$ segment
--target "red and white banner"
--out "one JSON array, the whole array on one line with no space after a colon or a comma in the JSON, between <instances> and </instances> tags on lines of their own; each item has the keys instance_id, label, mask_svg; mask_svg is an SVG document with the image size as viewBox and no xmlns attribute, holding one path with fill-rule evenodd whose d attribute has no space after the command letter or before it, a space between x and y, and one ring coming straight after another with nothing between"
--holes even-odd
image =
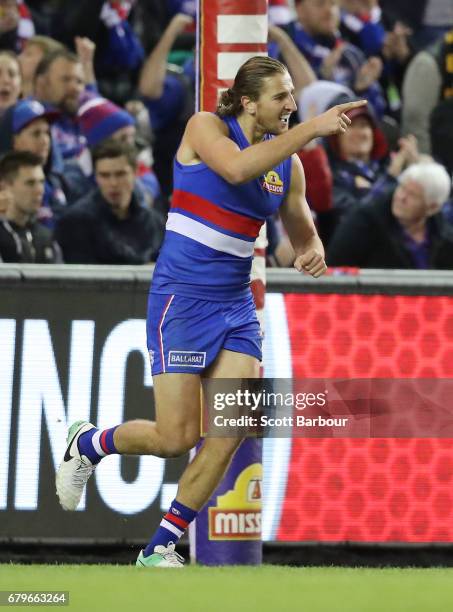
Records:
<instances>
[{"instance_id":1,"label":"red and white banner","mask_svg":"<svg viewBox=\"0 0 453 612\"><path fill-rule=\"evenodd\" d=\"M215 111L219 93L230 86L240 66L249 58L256 55L267 55L268 18L267 11L267 0L199 0L198 47L197 110Z\"/></svg>"},{"instance_id":2,"label":"red and white banner","mask_svg":"<svg viewBox=\"0 0 453 612\"><path fill-rule=\"evenodd\" d=\"M198 111L215 111L221 91L231 86L239 67L251 57L258 55L267 56L268 21L267 0L199 0L197 54L198 67L197 74L197 102L196 106ZM265 286L265 251L267 244L266 229L264 225L255 243L254 258L251 276L252 288L258 315L262 329L264 325L263 315Z\"/></svg>"}]
</instances>

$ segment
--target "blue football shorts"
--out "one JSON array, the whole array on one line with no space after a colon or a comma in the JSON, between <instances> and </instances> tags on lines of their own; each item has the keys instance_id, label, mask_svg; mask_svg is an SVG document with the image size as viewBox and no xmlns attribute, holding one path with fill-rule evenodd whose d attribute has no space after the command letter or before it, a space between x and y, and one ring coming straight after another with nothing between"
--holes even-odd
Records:
<instances>
[{"instance_id":1,"label":"blue football shorts","mask_svg":"<svg viewBox=\"0 0 453 612\"><path fill-rule=\"evenodd\" d=\"M184 373L201 374L215 359L222 349L251 355L261 361L262 357L262 333L257 317L252 294L242 300L226 302L218 302L188 298L176 295L151 294L148 301L147 332L147 343L153 376L163 373Z\"/></svg>"}]
</instances>

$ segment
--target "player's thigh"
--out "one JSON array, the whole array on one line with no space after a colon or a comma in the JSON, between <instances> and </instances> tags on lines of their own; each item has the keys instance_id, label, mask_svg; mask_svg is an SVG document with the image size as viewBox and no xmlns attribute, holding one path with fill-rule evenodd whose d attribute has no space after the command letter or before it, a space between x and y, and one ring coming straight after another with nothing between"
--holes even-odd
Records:
<instances>
[{"instance_id":1,"label":"player's thigh","mask_svg":"<svg viewBox=\"0 0 453 612\"><path fill-rule=\"evenodd\" d=\"M258 379L260 374L260 363L258 359L251 355L227 350L223 349L219 354L216 360L205 374L206 382L204 391L210 393L206 387L209 383L209 379ZM239 431L237 436L227 437L207 437L205 441L206 452L212 453L220 459L227 459L233 456L242 441ZM235 388L231 387L230 391L235 392Z\"/></svg>"},{"instance_id":2,"label":"player's thigh","mask_svg":"<svg viewBox=\"0 0 453 612\"><path fill-rule=\"evenodd\" d=\"M260 371L260 363L258 359L252 355L231 351L226 349L222 349L213 363L204 373L204 377L209 378L258 378Z\"/></svg>"},{"instance_id":3,"label":"player's thigh","mask_svg":"<svg viewBox=\"0 0 453 612\"><path fill-rule=\"evenodd\" d=\"M179 373L163 374L153 377L157 429L161 435L173 438L181 437L196 442L200 436L200 376L195 374Z\"/></svg>"},{"instance_id":4,"label":"player's thigh","mask_svg":"<svg viewBox=\"0 0 453 612\"><path fill-rule=\"evenodd\" d=\"M177 295L169 295L151 294L148 303L147 332L147 343L150 356L152 373L153 377L162 374L189 374L198 375L214 361L223 344L225 337L225 325L221 303L188 298Z\"/></svg>"},{"instance_id":5,"label":"player's thigh","mask_svg":"<svg viewBox=\"0 0 453 612\"><path fill-rule=\"evenodd\" d=\"M225 338L221 349L205 374L207 378L255 378L259 377L260 360L262 359L262 332L257 318L255 305L251 294L241 300L224 304L222 312L225 324Z\"/></svg>"}]
</instances>

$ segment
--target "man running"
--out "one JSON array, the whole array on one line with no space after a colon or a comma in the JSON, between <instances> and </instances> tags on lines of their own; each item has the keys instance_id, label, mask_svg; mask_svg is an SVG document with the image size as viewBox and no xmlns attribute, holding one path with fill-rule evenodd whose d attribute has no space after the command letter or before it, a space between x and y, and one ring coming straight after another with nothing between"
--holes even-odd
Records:
<instances>
[{"instance_id":1,"label":"man running","mask_svg":"<svg viewBox=\"0 0 453 612\"><path fill-rule=\"evenodd\" d=\"M296 153L311 139L344 132L350 123L346 112L367 102L357 101L338 106L288 131L289 118L296 109L291 78L285 66L274 59L256 56L250 59L239 69L232 88L223 93L216 113L199 112L189 120L175 159L174 191L164 241L154 273L149 297L147 331L155 394L156 421L134 420L103 431L86 422L76 422L69 428L67 452L57 474L57 492L63 509L76 510L86 482L100 460L109 454L154 455L161 457L174 457L184 454L196 445L200 437L200 378L258 378L261 355L261 335L250 288L250 274L255 240L264 221L278 209L296 254L294 267L317 278L326 271L323 246L317 234L305 196L305 180L302 165ZM137 565L149 567L182 567L183 561L174 546L220 482L241 440L229 438L206 438L200 451L185 470L179 482L177 495L148 545L138 556Z\"/></svg>"}]
</instances>

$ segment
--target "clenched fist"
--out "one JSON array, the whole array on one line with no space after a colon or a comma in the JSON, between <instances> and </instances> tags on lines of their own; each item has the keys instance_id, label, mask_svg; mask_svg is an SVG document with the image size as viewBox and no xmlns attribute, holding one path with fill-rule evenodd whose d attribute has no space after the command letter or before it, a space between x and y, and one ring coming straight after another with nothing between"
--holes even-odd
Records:
<instances>
[{"instance_id":1,"label":"clenched fist","mask_svg":"<svg viewBox=\"0 0 453 612\"><path fill-rule=\"evenodd\" d=\"M323 255L316 249L311 249L297 257L294 263L294 267L300 272L305 272L316 278L317 278L326 272L327 268Z\"/></svg>"}]
</instances>

